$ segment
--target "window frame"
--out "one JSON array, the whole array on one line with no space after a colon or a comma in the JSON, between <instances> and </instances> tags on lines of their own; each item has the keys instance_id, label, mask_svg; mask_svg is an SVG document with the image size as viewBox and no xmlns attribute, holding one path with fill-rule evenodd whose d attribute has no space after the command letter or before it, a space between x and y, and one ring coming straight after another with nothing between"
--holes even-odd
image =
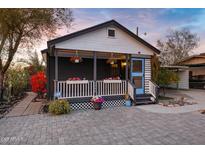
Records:
<instances>
[{"instance_id":1,"label":"window frame","mask_svg":"<svg viewBox=\"0 0 205 154\"><path fill-rule=\"evenodd\" d=\"M116 29L114 28L108 28L107 31L107 37L110 38L116 38ZM114 36L109 36L109 30L113 30L114 32Z\"/></svg>"}]
</instances>

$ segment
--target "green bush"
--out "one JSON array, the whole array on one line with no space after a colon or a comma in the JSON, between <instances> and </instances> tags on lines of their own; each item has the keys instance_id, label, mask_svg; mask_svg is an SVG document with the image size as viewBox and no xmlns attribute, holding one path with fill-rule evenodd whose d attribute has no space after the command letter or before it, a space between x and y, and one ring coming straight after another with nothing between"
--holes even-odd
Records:
<instances>
[{"instance_id":1,"label":"green bush","mask_svg":"<svg viewBox=\"0 0 205 154\"><path fill-rule=\"evenodd\" d=\"M179 81L179 77L177 73L173 71L169 70L165 68L161 68L158 75L157 83L162 89L163 87L163 92L165 97L165 89L169 84L176 83Z\"/></svg>"},{"instance_id":2,"label":"green bush","mask_svg":"<svg viewBox=\"0 0 205 154\"><path fill-rule=\"evenodd\" d=\"M28 72L23 69L24 68L19 65L16 66L11 68L7 71L7 72L5 76L5 86L8 90L11 96L18 96L24 92L25 92L28 86L29 76Z\"/></svg>"},{"instance_id":3,"label":"green bush","mask_svg":"<svg viewBox=\"0 0 205 154\"><path fill-rule=\"evenodd\" d=\"M65 114L70 112L70 105L68 101L64 100L54 100L56 101L52 101L49 106L49 112L56 115Z\"/></svg>"}]
</instances>

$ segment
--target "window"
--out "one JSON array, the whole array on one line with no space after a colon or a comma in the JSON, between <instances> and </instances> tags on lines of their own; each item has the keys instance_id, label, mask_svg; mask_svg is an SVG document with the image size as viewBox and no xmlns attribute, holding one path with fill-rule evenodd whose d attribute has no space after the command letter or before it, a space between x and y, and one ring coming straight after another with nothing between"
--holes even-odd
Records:
<instances>
[{"instance_id":1,"label":"window","mask_svg":"<svg viewBox=\"0 0 205 154\"><path fill-rule=\"evenodd\" d=\"M115 30L113 29L108 29L108 37L115 37Z\"/></svg>"},{"instance_id":2,"label":"window","mask_svg":"<svg viewBox=\"0 0 205 154\"><path fill-rule=\"evenodd\" d=\"M137 77L133 77L133 83L135 84L136 88L142 88L142 77L140 76L135 76Z\"/></svg>"},{"instance_id":3,"label":"window","mask_svg":"<svg viewBox=\"0 0 205 154\"><path fill-rule=\"evenodd\" d=\"M134 73L135 72L141 73L142 71L142 61L138 60L134 60L133 63L133 69L132 67Z\"/></svg>"}]
</instances>

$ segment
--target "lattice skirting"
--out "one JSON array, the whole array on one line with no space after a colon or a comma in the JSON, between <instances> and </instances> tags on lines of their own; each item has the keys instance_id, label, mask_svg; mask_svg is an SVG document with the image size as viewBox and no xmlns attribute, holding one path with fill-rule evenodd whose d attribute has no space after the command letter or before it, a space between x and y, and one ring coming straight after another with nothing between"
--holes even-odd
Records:
<instances>
[{"instance_id":1,"label":"lattice skirting","mask_svg":"<svg viewBox=\"0 0 205 154\"><path fill-rule=\"evenodd\" d=\"M93 109L93 105L90 101L90 98L82 98L80 99L72 99L68 100L70 103L71 109L74 110L80 110ZM102 108L107 108L114 107L123 106L125 105L125 101L123 97L121 96L111 96L109 97L102 97L106 100L105 101L102 105Z\"/></svg>"}]
</instances>

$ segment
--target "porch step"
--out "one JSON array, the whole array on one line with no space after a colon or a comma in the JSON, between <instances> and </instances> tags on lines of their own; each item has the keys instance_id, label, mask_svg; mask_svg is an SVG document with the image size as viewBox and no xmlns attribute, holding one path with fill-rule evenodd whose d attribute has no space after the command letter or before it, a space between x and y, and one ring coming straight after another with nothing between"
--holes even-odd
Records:
<instances>
[{"instance_id":1,"label":"porch step","mask_svg":"<svg viewBox=\"0 0 205 154\"><path fill-rule=\"evenodd\" d=\"M135 101L136 105L150 104L151 104L155 103L151 100L152 95L150 94L138 94L137 96L136 94Z\"/></svg>"},{"instance_id":2,"label":"porch step","mask_svg":"<svg viewBox=\"0 0 205 154\"><path fill-rule=\"evenodd\" d=\"M151 101L140 101L136 102L138 101L135 102L137 106L138 105L142 105L155 104L155 102L154 102L150 100Z\"/></svg>"},{"instance_id":3,"label":"porch step","mask_svg":"<svg viewBox=\"0 0 205 154\"><path fill-rule=\"evenodd\" d=\"M144 94L138 94L135 96L144 97L151 97L152 95L148 93Z\"/></svg>"},{"instance_id":4,"label":"porch step","mask_svg":"<svg viewBox=\"0 0 205 154\"><path fill-rule=\"evenodd\" d=\"M136 94L135 100L151 100L149 99L153 96L150 94L138 94L137 96Z\"/></svg>"}]
</instances>

